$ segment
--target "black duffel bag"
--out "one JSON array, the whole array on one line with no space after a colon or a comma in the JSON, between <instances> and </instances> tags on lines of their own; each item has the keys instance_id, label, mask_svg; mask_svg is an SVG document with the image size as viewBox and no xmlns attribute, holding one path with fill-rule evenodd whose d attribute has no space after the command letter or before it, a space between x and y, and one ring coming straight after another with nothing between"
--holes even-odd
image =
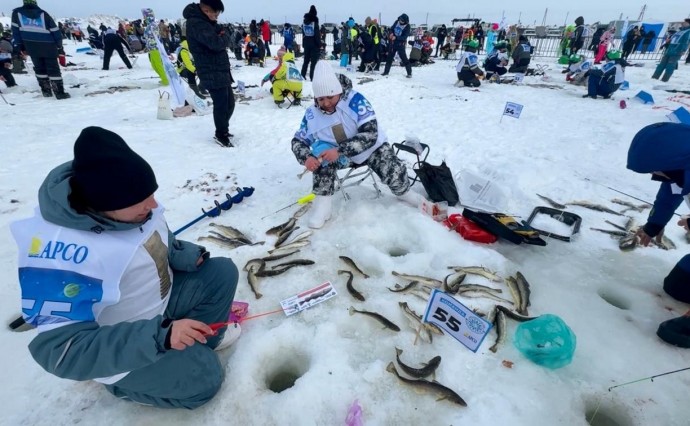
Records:
<instances>
[{"instance_id":1,"label":"black duffel bag","mask_svg":"<svg viewBox=\"0 0 690 426\"><path fill-rule=\"evenodd\" d=\"M430 200L434 202L447 201L449 206L453 206L459 202L459 196L451 171L443 161L440 166L434 166L426 162L421 162L418 167L414 170L425 189Z\"/></svg>"}]
</instances>

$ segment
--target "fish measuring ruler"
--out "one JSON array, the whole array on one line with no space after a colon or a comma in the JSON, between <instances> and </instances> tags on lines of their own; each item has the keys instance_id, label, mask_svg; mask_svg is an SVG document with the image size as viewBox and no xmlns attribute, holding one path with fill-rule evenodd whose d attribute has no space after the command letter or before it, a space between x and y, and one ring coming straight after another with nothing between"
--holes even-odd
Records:
<instances>
[{"instance_id":1,"label":"fish measuring ruler","mask_svg":"<svg viewBox=\"0 0 690 426\"><path fill-rule=\"evenodd\" d=\"M477 315L470 309L446 293L434 288L429 301L424 316L424 322L430 323L438 326L472 351L476 352L493 325Z\"/></svg>"},{"instance_id":2,"label":"fish measuring ruler","mask_svg":"<svg viewBox=\"0 0 690 426\"><path fill-rule=\"evenodd\" d=\"M286 315L289 316L302 311L327 300L337 295L336 291L330 282L326 282L318 286L281 301L281 306Z\"/></svg>"}]
</instances>

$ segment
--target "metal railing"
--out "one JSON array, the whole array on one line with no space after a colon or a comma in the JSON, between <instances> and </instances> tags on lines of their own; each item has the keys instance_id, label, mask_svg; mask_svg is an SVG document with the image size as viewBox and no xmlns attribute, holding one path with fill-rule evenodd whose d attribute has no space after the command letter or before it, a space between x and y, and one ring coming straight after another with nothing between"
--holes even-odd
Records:
<instances>
[{"instance_id":1,"label":"metal railing","mask_svg":"<svg viewBox=\"0 0 690 426\"><path fill-rule=\"evenodd\" d=\"M527 37L534 49L533 57L557 58L563 55L560 46L562 37L549 36L545 37L529 36ZM639 43L628 57L630 61L639 60L659 60L664 52L661 48L665 39L663 38L655 38L650 44ZM591 37L587 37L583 47L578 53L586 57L591 58L596 55L596 51L592 51L588 49L591 43ZM333 34L326 34L327 51L331 53L333 45ZM273 45L282 45L283 39L279 33L273 33ZM618 49L622 50L623 40L618 38L613 41L611 49ZM295 34L295 43L302 44L302 34ZM486 53L483 49L479 53ZM415 39L410 36L409 40ZM434 45L434 52L437 47Z\"/></svg>"}]
</instances>

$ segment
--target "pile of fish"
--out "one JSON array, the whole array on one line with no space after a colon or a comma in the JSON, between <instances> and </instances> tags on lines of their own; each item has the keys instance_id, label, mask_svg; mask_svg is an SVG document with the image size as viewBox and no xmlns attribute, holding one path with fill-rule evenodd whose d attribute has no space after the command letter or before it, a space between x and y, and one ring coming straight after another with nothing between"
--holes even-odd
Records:
<instances>
[{"instance_id":1,"label":"pile of fish","mask_svg":"<svg viewBox=\"0 0 690 426\"><path fill-rule=\"evenodd\" d=\"M636 235L640 227L636 226L634 218L629 218L623 226L619 225L607 220L605 222L615 228L614 230L597 228L591 228L589 229L607 234L619 241L619 249L625 252L634 250L639 244L639 237ZM651 239L651 244L665 250L677 249L675 243L663 234L659 242L656 238Z\"/></svg>"},{"instance_id":2,"label":"pile of fish","mask_svg":"<svg viewBox=\"0 0 690 426\"><path fill-rule=\"evenodd\" d=\"M209 232L209 235L200 237L199 236L198 241L210 241L225 248L232 249L247 245L263 245L264 241L253 243L245 234L233 227L226 225L222 225L214 223L210 223L210 226L215 229Z\"/></svg>"},{"instance_id":3,"label":"pile of fish","mask_svg":"<svg viewBox=\"0 0 690 426\"><path fill-rule=\"evenodd\" d=\"M642 212L646 209L651 208L651 205L647 204L636 205L624 200L614 198L610 202L627 207L619 212L604 206L592 203L588 201L581 201L583 200L569 202L564 204L557 202L550 198L539 194L535 194L540 198L546 202L554 208L563 210L566 209L568 205L584 207L591 210L608 213L620 216L631 210L638 212Z\"/></svg>"},{"instance_id":4,"label":"pile of fish","mask_svg":"<svg viewBox=\"0 0 690 426\"><path fill-rule=\"evenodd\" d=\"M416 368L406 365L401 361L400 356L403 352L400 348L396 348L396 360L402 371L415 379L407 378L401 375L396 368L393 362L388 363L386 370L394 374L402 382L419 390L435 392L439 396L437 400L446 400L466 408L467 405L463 398L451 389L435 381L426 380L425 378L435 373L441 362L441 357L437 356L428 361L422 368Z\"/></svg>"},{"instance_id":5,"label":"pile of fish","mask_svg":"<svg viewBox=\"0 0 690 426\"><path fill-rule=\"evenodd\" d=\"M245 265L243 269L247 272L248 282L257 300L263 296L259 291L259 278L277 276L297 266L303 266L312 265L316 262L308 259L295 259L267 267L267 263L283 259L300 252L302 248L310 245L309 237L314 233L311 231L306 231L292 237L293 233L298 229L297 222L297 218L301 217L309 208L309 204L306 204L295 213L289 220L284 223L269 229L266 234L271 235L275 235L277 239L273 249L269 250L267 256L260 258L251 259Z\"/></svg>"}]
</instances>

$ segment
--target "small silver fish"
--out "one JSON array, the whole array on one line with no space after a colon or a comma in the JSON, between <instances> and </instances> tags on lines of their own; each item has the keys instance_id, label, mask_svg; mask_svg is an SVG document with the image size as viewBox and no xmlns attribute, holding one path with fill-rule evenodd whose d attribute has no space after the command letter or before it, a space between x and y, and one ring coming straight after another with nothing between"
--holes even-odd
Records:
<instances>
[{"instance_id":1,"label":"small silver fish","mask_svg":"<svg viewBox=\"0 0 690 426\"><path fill-rule=\"evenodd\" d=\"M249 271L253 270L255 272L261 271L261 270L265 269L265 260L263 259L250 259L245 265L243 269L245 271Z\"/></svg>"},{"instance_id":2,"label":"small silver fish","mask_svg":"<svg viewBox=\"0 0 690 426\"><path fill-rule=\"evenodd\" d=\"M467 275L466 273L452 273L445 277L443 283L443 290L450 294L456 294L458 290L460 285L463 282ZM454 275L457 275L454 279L449 281L449 278Z\"/></svg>"},{"instance_id":3,"label":"small silver fish","mask_svg":"<svg viewBox=\"0 0 690 426\"><path fill-rule=\"evenodd\" d=\"M278 260L290 256L299 252L301 251L299 249L295 249L293 250L289 250L282 252L276 252L276 253L263 258L261 259L266 262Z\"/></svg>"},{"instance_id":4,"label":"small silver fish","mask_svg":"<svg viewBox=\"0 0 690 426\"><path fill-rule=\"evenodd\" d=\"M429 381L422 379L415 380L406 378L400 375L392 362L390 362L387 367L387 371L396 375L398 379L407 384L418 388L433 391L440 395L439 401L444 399L461 406L466 407L467 405L465 401L455 392L439 383L434 381Z\"/></svg>"},{"instance_id":5,"label":"small silver fish","mask_svg":"<svg viewBox=\"0 0 690 426\"><path fill-rule=\"evenodd\" d=\"M490 287L484 285L467 283L468 284L462 284L458 286L457 291L486 291L493 294L497 295L502 293L503 291L502 289L498 289Z\"/></svg>"},{"instance_id":6,"label":"small silver fish","mask_svg":"<svg viewBox=\"0 0 690 426\"><path fill-rule=\"evenodd\" d=\"M313 231L306 231L296 236L289 241L284 243L286 245L307 239L313 234Z\"/></svg>"},{"instance_id":7,"label":"small silver fish","mask_svg":"<svg viewBox=\"0 0 690 426\"><path fill-rule=\"evenodd\" d=\"M311 205L311 203L306 203L298 209L293 215L292 218L296 219L302 216L310 209Z\"/></svg>"},{"instance_id":8,"label":"small silver fish","mask_svg":"<svg viewBox=\"0 0 690 426\"><path fill-rule=\"evenodd\" d=\"M420 283L432 286L436 288L440 288L443 284L442 281L427 277L417 275L403 274L399 273L395 271L392 271L392 275L396 276L402 279L409 281L417 281Z\"/></svg>"},{"instance_id":9,"label":"small silver fish","mask_svg":"<svg viewBox=\"0 0 690 426\"><path fill-rule=\"evenodd\" d=\"M231 226L218 224L211 222L209 226L217 228L219 232L226 236L230 238L244 240L248 241L248 244L251 244L251 240L243 233L235 228Z\"/></svg>"},{"instance_id":10,"label":"small silver fish","mask_svg":"<svg viewBox=\"0 0 690 426\"><path fill-rule=\"evenodd\" d=\"M629 235L629 232L620 230L610 230L590 227L590 231L591 230L607 234L612 236L613 237L618 237L620 238L625 237Z\"/></svg>"},{"instance_id":11,"label":"small silver fish","mask_svg":"<svg viewBox=\"0 0 690 426\"><path fill-rule=\"evenodd\" d=\"M304 240L289 244L285 245L268 251L269 254L273 254L277 252L284 252L288 250L291 250L301 248L310 245L310 241L308 240Z\"/></svg>"},{"instance_id":12,"label":"small silver fish","mask_svg":"<svg viewBox=\"0 0 690 426\"><path fill-rule=\"evenodd\" d=\"M528 312L527 308L531 305L530 302L530 298L531 292L530 285L522 273L518 271L516 274L516 280L520 294L521 300L521 305L517 311L523 315L527 316Z\"/></svg>"},{"instance_id":13,"label":"small silver fish","mask_svg":"<svg viewBox=\"0 0 690 426\"><path fill-rule=\"evenodd\" d=\"M276 226L266 231L266 234L270 235L272 234L276 234L280 233L283 229L294 226L296 222L296 218L292 218L290 219L284 223Z\"/></svg>"},{"instance_id":14,"label":"small silver fish","mask_svg":"<svg viewBox=\"0 0 690 426\"><path fill-rule=\"evenodd\" d=\"M279 248L284 245L288 245L283 243L287 242L286 241L295 230L300 228L297 226L294 227L289 229L287 229L279 234L277 240L274 245L274 248Z\"/></svg>"},{"instance_id":15,"label":"small silver fish","mask_svg":"<svg viewBox=\"0 0 690 426\"><path fill-rule=\"evenodd\" d=\"M233 249L247 244L239 242L238 241L220 237L213 235L208 236L203 236L198 238L197 241L209 241L226 248Z\"/></svg>"},{"instance_id":16,"label":"small silver fish","mask_svg":"<svg viewBox=\"0 0 690 426\"><path fill-rule=\"evenodd\" d=\"M372 318L378 321L382 324L387 328L393 331L397 332L401 331L399 327L391 321L386 318L382 315L375 312L363 311L358 310L351 306L350 305L349 311L350 315L354 315L354 313L359 313Z\"/></svg>"},{"instance_id":17,"label":"small silver fish","mask_svg":"<svg viewBox=\"0 0 690 426\"><path fill-rule=\"evenodd\" d=\"M538 318L536 317L532 317L520 315L520 314L504 306L500 305L496 305L497 310L502 312L508 317L519 322L524 322L532 320Z\"/></svg>"},{"instance_id":18,"label":"small silver fish","mask_svg":"<svg viewBox=\"0 0 690 426\"><path fill-rule=\"evenodd\" d=\"M352 272L345 270L339 270L337 274L341 275L345 274L349 276L348 277L346 287L349 293L356 299L360 301L365 301L365 297L358 291L353 287L352 283L353 279L353 275Z\"/></svg>"},{"instance_id":19,"label":"small silver fish","mask_svg":"<svg viewBox=\"0 0 690 426\"><path fill-rule=\"evenodd\" d=\"M626 252L634 250L637 247L638 243L638 239L636 235L634 234L628 234L630 235L624 237L620 239L619 244L619 249L622 251Z\"/></svg>"},{"instance_id":20,"label":"small silver fish","mask_svg":"<svg viewBox=\"0 0 690 426\"><path fill-rule=\"evenodd\" d=\"M461 297L476 298L486 298L494 300L500 302L507 303L512 305L513 303L512 301L496 296L492 293L483 290L479 290L463 291L461 288L458 293Z\"/></svg>"},{"instance_id":21,"label":"small silver fish","mask_svg":"<svg viewBox=\"0 0 690 426\"><path fill-rule=\"evenodd\" d=\"M569 201L568 205L578 206L586 208L591 210L613 214L618 216L622 216L622 214L618 212L601 205L595 204L587 201L581 200L570 202Z\"/></svg>"},{"instance_id":22,"label":"small silver fish","mask_svg":"<svg viewBox=\"0 0 690 426\"><path fill-rule=\"evenodd\" d=\"M514 306L518 307L522 305L520 291L518 288L517 282L514 278L509 276L505 280L513 299ZM501 305L496 305L499 306Z\"/></svg>"},{"instance_id":23,"label":"small silver fish","mask_svg":"<svg viewBox=\"0 0 690 426\"><path fill-rule=\"evenodd\" d=\"M396 347L396 359L398 364L404 372L410 376L417 378L425 378L433 374L439 366L441 361L441 356L436 356L424 364L424 367L420 368L414 368L407 365L402 362L400 358L403 352L403 350Z\"/></svg>"},{"instance_id":24,"label":"small silver fish","mask_svg":"<svg viewBox=\"0 0 690 426\"><path fill-rule=\"evenodd\" d=\"M404 286L404 287L396 283L394 287L395 288L388 288L389 291L394 292L406 292L414 288L418 283L418 281L411 281L408 285Z\"/></svg>"},{"instance_id":25,"label":"small silver fish","mask_svg":"<svg viewBox=\"0 0 690 426\"><path fill-rule=\"evenodd\" d=\"M497 338L494 344L488 349L495 353L501 343L505 340L507 333L507 325L506 316L503 311L497 310L496 317L494 323L496 330L497 334Z\"/></svg>"},{"instance_id":26,"label":"small silver fish","mask_svg":"<svg viewBox=\"0 0 690 426\"><path fill-rule=\"evenodd\" d=\"M548 203L552 207L556 209L565 209L568 207L564 204L562 204L555 201L550 198L541 195L537 193L536 195L540 198Z\"/></svg>"},{"instance_id":27,"label":"small silver fish","mask_svg":"<svg viewBox=\"0 0 690 426\"><path fill-rule=\"evenodd\" d=\"M369 275L368 275L361 270L352 259L346 256L339 256L340 259L343 260L345 264L360 274L365 278L369 278Z\"/></svg>"},{"instance_id":28,"label":"small silver fish","mask_svg":"<svg viewBox=\"0 0 690 426\"><path fill-rule=\"evenodd\" d=\"M250 270L247 276L249 285L257 300L261 298L263 296L262 295L258 290L259 281L257 276L255 272Z\"/></svg>"},{"instance_id":29,"label":"small silver fish","mask_svg":"<svg viewBox=\"0 0 690 426\"><path fill-rule=\"evenodd\" d=\"M448 267L458 272L463 272L469 274L481 276L495 282L501 282L504 280L494 272L487 268L482 266L477 266L459 267Z\"/></svg>"}]
</instances>

